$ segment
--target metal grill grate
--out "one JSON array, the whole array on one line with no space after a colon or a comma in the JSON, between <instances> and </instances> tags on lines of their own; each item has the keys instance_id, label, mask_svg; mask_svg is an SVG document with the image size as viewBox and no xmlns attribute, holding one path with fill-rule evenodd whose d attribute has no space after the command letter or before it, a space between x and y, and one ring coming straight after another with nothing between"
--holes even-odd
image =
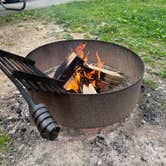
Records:
<instances>
[{"instance_id":1,"label":"metal grill grate","mask_svg":"<svg viewBox=\"0 0 166 166\"><path fill-rule=\"evenodd\" d=\"M0 68L16 86L27 102L33 113L32 118L34 121L42 137L45 138L52 140L56 138L60 130L60 128L47 110L47 107L43 104L38 104L36 105L29 94L28 94L26 89L31 90L29 89L40 90L46 92L51 92L62 93L63 89L60 88L59 84L60 82L50 78L39 70L34 66L35 62L29 59L25 58L0 50Z\"/></svg>"},{"instance_id":2,"label":"metal grill grate","mask_svg":"<svg viewBox=\"0 0 166 166\"><path fill-rule=\"evenodd\" d=\"M29 90L33 89L38 91L51 92L62 93L65 91L61 88L60 87L60 81L55 80L50 78L42 72L35 67L35 62L32 60L18 56L14 54L9 53L5 51L0 51L0 67L5 74L11 79L12 76L17 82L22 84L25 88Z\"/></svg>"}]
</instances>

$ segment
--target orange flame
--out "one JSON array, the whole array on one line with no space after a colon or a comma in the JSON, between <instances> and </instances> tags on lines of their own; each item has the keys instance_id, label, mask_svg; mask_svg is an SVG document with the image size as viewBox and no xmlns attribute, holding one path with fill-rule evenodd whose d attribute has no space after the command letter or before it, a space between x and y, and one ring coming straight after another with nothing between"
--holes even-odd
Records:
<instances>
[{"instance_id":1,"label":"orange flame","mask_svg":"<svg viewBox=\"0 0 166 166\"><path fill-rule=\"evenodd\" d=\"M84 61L85 62L89 61L88 60L88 57L84 54L84 50L86 47L86 43L82 43L78 45L75 50L76 54L81 57Z\"/></svg>"},{"instance_id":2,"label":"orange flame","mask_svg":"<svg viewBox=\"0 0 166 166\"><path fill-rule=\"evenodd\" d=\"M87 72L81 67L80 67L76 69L75 73L74 73L72 78L69 82L65 88L67 90L73 90L78 93L81 87L79 87L84 85L81 85L81 83L82 79L86 80L94 86L92 87L96 87L96 77L99 81L101 72L99 71L93 70L89 72ZM77 55L81 57L84 61L85 62L89 61L88 60L88 58L84 53L84 49L86 48L86 44L85 43L81 43L83 44L79 44L76 48L75 51ZM104 63L99 56L99 54L100 53L96 52L97 64L97 66L99 69L102 68Z\"/></svg>"},{"instance_id":3,"label":"orange flame","mask_svg":"<svg viewBox=\"0 0 166 166\"><path fill-rule=\"evenodd\" d=\"M66 85L66 90L74 90L76 92L80 91L79 90L79 86L81 78L79 71L80 71L81 67L80 67L77 69L76 70L72 79L69 83L69 84Z\"/></svg>"},{"instance_id":4,"label":"orange flame","mask_svg":"<svg viewBox=\"0 0 166 166\"><path fill-rule=\"evenodd\" d=\"M86 44L84 43L82 43L78 45L75 50L76 54L79 55L83 60L85 58L84 51L85 47L86 49Z\"/></svg>"},{"instance_id":5,"label":"orange flame","mask_svg":"<svg viewBox=\"0 0 166 166\"><path fill-rule=\"evenodd\" d=\"M96 52L97 63L97 67L101 69L102 68L104 63L99 56L98 52ZM100 80L100 77L101 73L99 69L98 74L98 80Z\"/></svg>"}]
</instances>

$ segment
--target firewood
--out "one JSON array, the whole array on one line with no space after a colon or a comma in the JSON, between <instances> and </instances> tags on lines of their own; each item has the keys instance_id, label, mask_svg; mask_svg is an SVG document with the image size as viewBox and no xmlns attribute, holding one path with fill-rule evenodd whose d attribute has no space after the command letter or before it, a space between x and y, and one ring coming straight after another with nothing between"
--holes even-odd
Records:
<instances>
[{"instance_id":1,"label":"firewood","mask_svg":"<svg viewBox=\"0 0 166 166\"><path fill-rule=\"evenodd\" d=\"M95 89L92 84L89 84L89 86L86 86L84 83L83 88L83 94L97 94L96 90Z\"/></svg>"},{"instance_id":2,"label":"firewood","mask_svg":"<svg viewBox=\"0 0 166 166\"><path fill-rule=\"evenodd\" d=\"M57 80L61 80L62 82L62 86L69 80L75 71L78 67L83 66L84 62L84 60L78 56L77 56L75 52L73 52L60 66L56 71L54 77Z\"/></svg>"},{"instance_id":3,"label":"firewood","mask_svg":"<svg viewBox=\"0 0 166 166\"><path fill-rule=\"evenodd\" d=\"M94 71L100 72L100 77L101 77L100 79L106 82L111 84L118 85L124 78L122 75L117 72L109 70L102 68L100 68L94 65L90 64L87 64L83 66L87 69L84 70L88 70L89 68L89 71L96 70Z\"/></svg>"},{"instance_id":4,"label":"firewood","mask_svg":"<svg viewBox=\"0 0 166 166\"><path fill-rule=\"evenodd\" d=\"M84 83L83 87L82 91L84 91L81 93L85 94L89 94L88 85L87 87Z\"/></svg>"},{"instance_id":5,"label":"firewood","mask_svg":"<svg viewBox=\"0 0 166 166\"><path fill-rule=\"evenodd\" d=\"M74 76L71 76L68 80L64 85L63 88L67 90L69 92L73 91L73 92L77 93L75 92L79 92L80 89L78 84L77 83L74 78ZM72 88L69 86L70 84L72 87Z\"/></svg>"},{"instance_id":6,"label":"firewood","mask_svg":"<svg viewBox=\"0 0 166 166\"><path fill-rule=\"evenodd\" d=\"M109 90L109 86L110 84L104 81L100 80L96 80L96 87L100 88L102 91L103 92L105 92Z\"/></svg>"},{"instance_id":7,"label":"firewood","mask_svg":"<svg viewBox=\"0 0 166 166\"><path fill-rule=\"evenodd\" d=\"M96 90L95 89L92 84L88 84L90 85L88 86L90 94L97 94Z\"/></svg>"}]
</instances>

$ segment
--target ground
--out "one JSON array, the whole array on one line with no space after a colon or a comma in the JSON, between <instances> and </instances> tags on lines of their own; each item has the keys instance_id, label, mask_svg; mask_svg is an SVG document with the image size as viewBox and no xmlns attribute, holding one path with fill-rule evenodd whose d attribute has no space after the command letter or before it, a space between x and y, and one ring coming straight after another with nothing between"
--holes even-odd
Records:
<instances>
[{"instance_id":1,"label":"ground","mask_svg":"<svg viewBox=\"0 0 166 166\"><path fill-rule=\"evenodd\" d=\"M140 101L138 104L138 108L134 110L130 117L123 123L105 127L101 130L95 130L98 132L87 132L77 131L70 129L63 129L63 130L56 141L47 141L41 138L35 128L29 123L28 116L28 109L25 102L8 79L5 77L3 73L0 73L0 120L1 124L0 133L0 164L5 165L23 166L21 165L30 166L79 165L104 165L115 166L124 165L131 166L133 165L162 166L166 165L166 141L166 80L160 75L153 73L164 69L164 65L156 66L151 73L152 68L151 63L146 62L145 83L147 83L142 85ZM0 34L0 49L7 50L20 55L23 56L27 55L30 51L39 46L44 44L58 40L76 38L94 38L94 34L89 32L85 33L79 31L71 30L73 27L67 27L62 24L58 24L54 21L42 20L27 19L27 16L23 16L24 21L19 21L14 24L10 22L3 21L3 26L1 23ZM162 55L162 49L158 51L158 55ZM161 42L156 39L157 44ZM130 41L124 44L127 45ZM166 59L162 58L163 62ZM8 141L8 134L10 138ZM161 46L165 49L164 45ZM155 61L156 57L152 60Z\"/></svg>"}]
</instances>

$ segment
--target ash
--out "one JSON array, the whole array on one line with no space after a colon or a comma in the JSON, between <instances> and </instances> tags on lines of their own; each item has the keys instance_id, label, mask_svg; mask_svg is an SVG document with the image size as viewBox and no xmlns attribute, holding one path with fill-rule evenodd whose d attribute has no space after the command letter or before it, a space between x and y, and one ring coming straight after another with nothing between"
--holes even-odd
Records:
<instances>
[{"instance_id":1,"label":"ash","mask_svg":"<svg viewBox=\"0 0 166 166\"><path fill-rule=\"evenodd\" d=\"M11 138L11 145L13 150L7 155L2 155L2 159L6 157L7 161L6 165L21 166L59 166L63 165L99 166L131 166L135 165L144 166L162 166L166 165L166 114L164 102L166 99L166 90L165 86L156 90L152 90L148 85L143 85L141 89L141 94L139 103L137 109L134 110L130 117L123 123L117 123L111 126L99 129L92 133L85 130L84 132L72 129L67 129L63 128L57 140L53 141L48 141L41 138L35 127L30 124L28 112L29 112L27 105L19 93L17 92L0 102L0 117L3 127L9 134Z\"/></svg>"}]
</instances>

